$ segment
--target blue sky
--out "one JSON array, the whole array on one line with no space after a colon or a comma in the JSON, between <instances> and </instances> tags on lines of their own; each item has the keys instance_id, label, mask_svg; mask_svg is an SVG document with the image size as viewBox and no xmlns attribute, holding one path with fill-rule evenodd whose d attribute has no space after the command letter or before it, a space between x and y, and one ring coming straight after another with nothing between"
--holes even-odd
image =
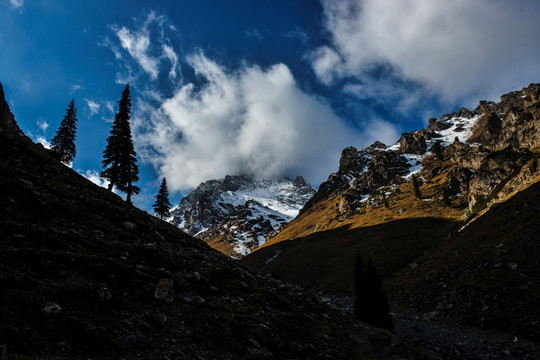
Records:
<instances>
[{"instance_id":1,"label":"blue sky","mask_svg":"<svg viewBox=\"0 0 540 360\"><path fill-rule=\"evenodd\" d=\"M202 181L242 172L265 178L302 175L315 187L337 168L341 150L348 145L364 147L377 140L392 144L402 132L423 128L428 119L465 107L474 108L480 99L497 101L500 95L540 80L540 3L536 1L470 0L398 0L192 1L118 1L0 0L0 80L18 124L35 141L51 141L72 97L78 109L77 155L72 168L98 182L102 153L123 87L130 82L133 101L132 128L141 171L141 194L133 198L137 206L150 211L162 177L166 175L173 204Z\"/></svg>"}]
</instances>

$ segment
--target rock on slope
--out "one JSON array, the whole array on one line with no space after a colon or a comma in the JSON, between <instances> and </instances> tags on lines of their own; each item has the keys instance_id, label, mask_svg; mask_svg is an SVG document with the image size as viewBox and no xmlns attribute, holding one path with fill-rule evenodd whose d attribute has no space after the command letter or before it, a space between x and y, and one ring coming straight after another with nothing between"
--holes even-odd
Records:
<instances>
[{"instance_id":1,"label":"rock on slope","mask_svg":"<svg viewBox=\"0 0 540 360\"><path fill-rule=\"evenodd\" d=\"M363 150L348 148L343 151L339 171L331 175L297 217L261 248L243 259L243 263L262 271L271 272L302 285L343 294L352 294L351 270L354 266L354 255L357 251L372 258L385 280L388 294L395 302L417 311L454 309L449 314L469 314L455 319L469 325L499 318L498 327L510 324L522 334L538 335L537 323L524 313L537 314L531 305L538 300L540 265L536 260L538 241L531 234L540 232L535 206L516 208L519 202L511 197L517 194L521 196L515 199L536 198L538 193L540 146L540 84L533 84L528 87L502 96L499 103L482 102L473 112L465 109L430 120L428 128L402 135L398 143L389 147L378 142ZM421 199L416 199L409 176L414 173L420 181ZM519 271L512 271L512 264L528 264L522 276L527 281L516 281ZM421 268L415 260L431 249L435 249L423 258ZM509 217L494 216L494 207ZM407 287L409 278L414 278L415 286ZM486 303L484 311L477 311L477 305ZM513 315L522 318L510 320ZM441 304L433 304L436 298Z\"/></svg>"},{"instance_id":2,"label":"rock on slope","mask_svg":"<svg viewBox=\"0 0 540 360\"><path fill-rule=\"evenodd\" d=\"M279 228L293 219L316 191L311 186L307 185L302 177L298 177L293 181L286 178L277 181L267 180L258 180L245 176L227 176L223 179L213 180L202 183L191 193L182 199L179 205L172 210L172 223L190 234L206 241L213 247L233 257L245 256L254 249L264 244L268 235L276 232Z\"/></svg>"},{"instance_id":3,"label":"rock on slope","mask_svg":"<svg viewBox=\"0 0 540 360\"><path fill-rule=\"evenodd\" d=\"M0 343L7 346L7 359L86 359L90 358L109 359L277 359L426 358L393 335L361 324L310 295L300 288L254 273L174 227L127 204L114 194L99 187L52 158L44 148L22 137L1 118L0 125L0 235ZM4 99L0 99L0 106L6 106Z\"/></svg>"}]
</instances>

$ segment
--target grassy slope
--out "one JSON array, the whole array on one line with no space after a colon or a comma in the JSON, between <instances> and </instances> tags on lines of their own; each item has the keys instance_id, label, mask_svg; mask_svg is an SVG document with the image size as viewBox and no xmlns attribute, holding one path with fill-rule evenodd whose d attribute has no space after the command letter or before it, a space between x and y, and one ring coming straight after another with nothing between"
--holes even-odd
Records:
<instances>
[{"instance_id":1,"label":"grassy slope","mask_svg":"<svg viewBox=\"0 0 540 360\"><path fill-rule=\"evenodd\" d=\"M322 201L294 220L281 232L262 247L244 259L243 263L259 270L274 273L288 280L307 286L313 286L320 290L345 294L352 294L352 273L356 251L365 257L371 257L383 278L387 278L408 264L450 233L458 229L463 218L463 209L458 198L451 207L443 206L440 196L441 184L452 167L448 166L442 173L421 187L423 199L415 199L411 183L406 183L394 189L388 189L393 193L387 197L389 208L384 207L380 198L348 216L340 216L337 212L340 196ZM280 256L267 263L278 251Z\"/></svg>"}]
</instances>

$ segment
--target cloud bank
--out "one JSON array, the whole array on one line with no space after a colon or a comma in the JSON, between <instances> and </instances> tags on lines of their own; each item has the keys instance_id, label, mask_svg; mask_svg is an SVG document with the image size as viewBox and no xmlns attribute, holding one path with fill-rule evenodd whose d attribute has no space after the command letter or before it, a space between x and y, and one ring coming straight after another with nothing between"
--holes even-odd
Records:
<instances>
[{"instance_id":1,"label":"cloud bank","mask_svg":"<svg viewBox=\"0 0 540 360\"><path fill-rule=\"evenodd\" d=\"M348 77L364 82L376 68L382 65L391 67L397 76L418 83L428 92L434 92L449 102L479 94L488 98L495 97L516 87L524 86L540 77L540 48L537 44L537 37L540 32L540 23L537 18L540 8L540 3L526 0L509 1L501 0L457 0L453 1L437 0L322 0L324 11L324 25L331 37L331 44L315 49L310 56L313 69L322 83L329 84Z\"/></svg>"},{"instance_id":2,"label":"cloud bank","mask_svg":"<svg viewBox=\"0 0 540 360\"><path fill-rule=\"evenodd\" d=\"M256 66L247 66L234 71L228 70L200 52L189 56L185 59L205 85L198 87L192 83L182 85L172 98L166 100L158 111L142 103L135 121L137 143L147 150L142 152L143 159L152 163L167 179L171 190L183 190L192 188L209 179L222 177L228 174L248 174L261 178L303 175L315 184L322 182L337 165L340 152L344 145L358 142L361 138L351 132L323 100L300 91L288 67L283 64L277 64L267 69Z\"/></svg>"}]
</instances>

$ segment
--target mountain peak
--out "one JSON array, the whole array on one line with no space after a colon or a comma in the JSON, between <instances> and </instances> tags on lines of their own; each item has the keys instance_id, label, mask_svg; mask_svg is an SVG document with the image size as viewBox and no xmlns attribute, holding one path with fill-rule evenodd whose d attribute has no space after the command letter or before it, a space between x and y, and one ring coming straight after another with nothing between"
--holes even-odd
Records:
<instances>
[{"instance_id":1,"label":"mountain peak","mask_svg":"<svg viewBox=\"0 0 540 360\"><path fill-rule=\"evenodd\" d=\"M219 248L225 253L237 257L246 255L253 249L265 243L267 237L275 232L283 225L293 219L315 191L300 175L293 181L286 177L280 180L258 180L245 175L228 175L221 179L210 180L201 184L191 193L182 199L179 204L172 212L172 223L191 234L195 235Z\"/></svg>"}]
</instances>

